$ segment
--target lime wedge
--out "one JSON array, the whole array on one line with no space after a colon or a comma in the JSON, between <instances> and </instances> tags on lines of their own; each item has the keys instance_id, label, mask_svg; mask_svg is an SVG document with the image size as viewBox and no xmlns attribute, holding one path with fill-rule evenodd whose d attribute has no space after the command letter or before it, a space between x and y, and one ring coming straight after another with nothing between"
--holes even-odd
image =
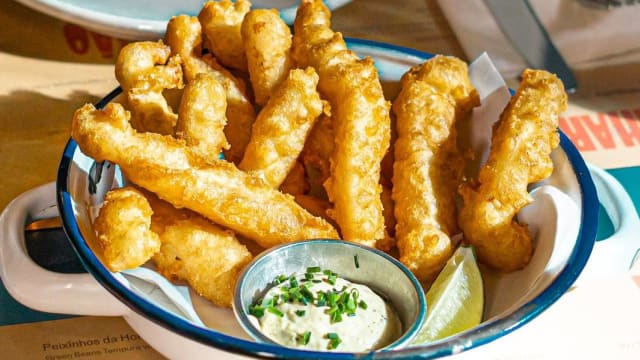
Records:
<instances>
[{"instance_id":1,"label":"lime wedge","mask_svg":"<svg viewBox=\"0 0 640 360\"><path fill-rule=\"evenodd\" d=\"M461 246L455 251L433 283L426 295L427 305L427 316L419 333L413 341L414 345L427 343L447 337L477 326L482 319L484 304L484 291L482 277L478 268L473 248Z\"/></svg>"}]
</instances>

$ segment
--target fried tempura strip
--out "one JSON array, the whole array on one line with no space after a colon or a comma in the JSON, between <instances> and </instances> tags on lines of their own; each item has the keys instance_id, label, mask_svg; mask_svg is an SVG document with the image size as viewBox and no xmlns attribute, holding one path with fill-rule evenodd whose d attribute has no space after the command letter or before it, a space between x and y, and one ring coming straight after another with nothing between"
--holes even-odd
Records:
<instances>
[{"instance_id":1,"label":"fried tempura strip","mask_svg":"<svg viewBox=\"0 0 640 360\"><path fill-rule=\"evenodd\" d=\"M139 131L148 131L163 134L172 134L177 120L177 114L172 110L163 94L166 89L183 88L183 76L179 56L171 56L170 46L164 45L162 41L154 42L145 41L129 43L121 49L118 55L115 68L115 75L121 86L126 97L132 113L132 125Z\"/></svg>"},{"instance_id":2,"label":"fried tempura strip","mask_svg":"<svg viewBox=\"0 0 640 360\"><path fill-rule=\"evenodd\" d=\"M247 71L247 63L241 31L241 25L246 14L250 11L251 3L245 0L223 0L219 1L209 1L204 4L198 16L200 22L205 34L205 46L211 51L221 64L230 68Z\"/></svg>"},{"instance_id":3,"label":"fried tempura strip","mask_svg":"<svg viewBox=\"0 0 640 360\"><path fill-rule=\"evenodd\" d=\"M256 9L250 11L244 18L241 29L250 77L254 93L255 101L258 105L265 105L274 89L286 78L291 67L291 60L290 51L292 42L290 29L281 17L276 9Z\"/></svg>"},{"instance_id":4,"label":"fried tempura strip","mask_svg":"<svg viewBox=\"0 0 640 360\"><path fill-rule=\"evenodd\" d=\"M296 203L292 197L265 186L263 182L239 170L231 163L222 160L212 164L206 163L186 146L183 141L153 133L137 133L128 122L129 115L120 104L110 103L102 110L97 110L88 103L75 112L72 124L72 136L85 154L99 161L107 160L118 164L128 180L156 194L162 199L179 208L186 207L201 214L218 224L228 228L256 242L265 248L291 241L314 238L338 238L335 229L324 220L314 217Z\"/></svg>"},{"instance_id":5,"label":"fried tempura strip","mask_svg":"<svg viewBox=\"0 0 640 360\"><path fill-rule=\"evenodd\" d=\"M294 165L303 148L307 137L313 125L324 109L326 104L322 101L316 89L318 81L318 76L313 68L303 69L293 69L285 80L277 89L266 105L260 112L253 126L251 139L246 149L243 159L238 166L242 170L246 171L261 179L269 186L273 188L278 188Z\"/></svg>"},{"instance_id":6,"label":"fried tempura strip","mask_svg":"<svg viewBox=\"0 0 640 360\"><path fill-rule=\"evenodd\" d=\"M223 131L227 121L225 113L227 105L223 87L210 73L200 73L190 82L186 84L180 103L178 121L176 125L176 136L185 140L187 145L209 162L218 161L221 150L230 148Z\"/></svg>"},{"instance_id":7,"label":"fried tempura strip","mask_svg":"<svg viewBox=\"0 0 640 360\"><path fill-rule=\"evenodd\" d=\"M227 106L227 124L224 130L226 138L231 147L223 153L226 159L236 164L240 162L243 156L251 136L251 130L256 118L256 114L255 109L247 93L243 82L234 76L222 66L216 62L216 60L208 54L202 57L212 71L210 71L225 88L226 92Z\"/></svg>"},{"instance_id":8,"label":"fried tempura strip","mask_svg":"<svg viewBox=\"0 0 640 360\"><path fill-rule=\"evenodd\" d=\"M295 64L299 67L313 66L319 72L321 79L324 72L329 70L333 66L340 63L352 63L359 60L358 56L353 52L348 50L341 33L335 32L331 29L331 14L329 8L326 7L321 0L303 0L298 8L294 22L294 35L292 41L292 55Z\"/></svg>"},{"instance_id":9,"label":"fried tempura strip","mask_svg":"<svg viewBox=\"0 0 640 360\"><path fill-rule=\"evenodd\" d=\"M308 178L310 188L308 193L321 199L327 199L326 191L322 185L330 177L330 158L334 148L334 137L332 125L332 118L323 113L312 128L304 147L300 157L305 169L306 174Z\"/></svg>"},{"instance_id":10,"label":"fried tempura strip","mask_svg":"<svg viewBox=\"0 0 640 360\"><path fill-rule=\"evenodd\" d=\"M242 158L251 134L251 128L256 116L254 107L249 98L244 81L236 77L218 63L210 54L202 55L202 29L199 20L195 17L180 15L170 19L167 28L165 39L174 54L179 54L182 60L186 82L192 81L198 73L210 73L224 87L227 104L226 112L227 124L223 131L230 146L224 153L226 159L238 164Z\"/></svg>"},{"instance_id":11,"label":"fried tempura strip","mask_svg":"<svg viewBox=\"0 0 640 360\"><path fill-rule=\"evenodd\" d=\"M401 90L393 104L393 110L396 116L398 138L395 143L395 155L392 197L395 203L396 236L400 259L422 281L431 281L442 268L453 252L453 245L450 238L457 230L456 197L465 162L457 148L455 123L468 114L472 107L479 103L478 95L469 80L467 65L462 61L453 57L437 56L412 69L403 76Z\"/></svg>"},{"instance_id":12,"label":"fried tempura strip","mask_svg":"<svg viewBox=\"0 0 640 360\"><path fill-rule=\"evenodd\" d=\"M389 104L384 98L373 61L367 57L364 61L349 65L338 65L329 80L329 88L336 89L333 96L328 95L332 108L332 115L334 119L335 147L330 161L331 175L324 185L328 195L334 206L331 215L340 225L340 229L345 239L373 246L375 241L384 237L384 219L381 199L380 170L380 163L389 146L390 123L389 118Z\"/></svg>"},{"instance_id":13,"label":"fried tempura strip","mask_svg":"<svg viewBox=\"0 0 640 360\"><path fill-rule=\"evenodd\" d=\"M105 265L114 272L135 268L147 262L161 248L161 242L157 234L151 231L151 220L153 211L144 195L132 187L109 190L105 196L104 202L93 225L96 233L98 242L103 250Z\"/></svg>"},{"instance_id":14,"label":"fried tempura strip","mask_svg":"<svg viewBox=\"0 0 640 360\"><path fill-rule=\"evenodd\" d=\"M514 218L520 209L532 201L527 189L528 184L541 180L551 175L554 167L549 153L560 144L557 130L559 114L565 110L567 105L567 97L562 83L555 75L539 70L525 70L519 88L503 112L498 122L494 125L489 156L487 161L480 171L478 181L470 181L462 184L459 191L463 199L459 220L465 239L474 246L480 261L493 267L506 271L512 271L524 267L531 259L533 248L532 237L526 224L521 224Z\"/></svg>"},{"instance_id":15,"label":"fried tempura strip","mask_svg":"<svg viewBox=\"0 0 640 360\"><path fill-rule=\"evenodd\" d=\"M242 269L253 257L246 247L237 240L233 232L222 228L212 223L198 214L186 209L177 209L170 204L157 198L152 194L146 194L154 213L152 217L152 230L159 234L162 245L159 251L153 256L153 260L161 274L170 279L181 279L187 281L196 292L219 306L230 307L233 299L233 290L239 273Z\"/></svg>"},{"instance_id":16,"label":"fried tempura strip","mask_svg":"<svg viewBox=\"0 0 640 360\"><path fill-rule=\"evenodd\" d=\"M161 236L162 246L160 251L153 258L159 272L166 277L186 280L197 293L217 305L225 307L231 307L235 283L241 270L252 258L251 253L235 237L231 231L227 231L215 225L203 218L198 217L186 220L178 220L167 226Z\"/></svg>"},{"instance_id":17,"label":"fried tempura strip","mask_svg":"<svg viewBox=\"0 0 640 360\"><path fill-rule=\"evenodd\" d=\"M209 67L202 59L202 29L198 18L186 15L178 15L173 17L168 21L164 39L166 43L171 49L172 55L179 55L182 61L183 73L187 83L194 79L198 73L209 72Z\"/></svg>"},{"instance_id":18,"label":"fried tempura strip","mask_svg":"<svg viewBox=\"0 0 640 360\"><path fill-rule=\"evenodd\" d=\"M354 53L346 49L346 45L340 33L333 32L330 27L330 12L321 0L301 2L294 24L293 57L297 66L313 66L318 72L320 79L318 87L321 93L331 104L335 138L334 149L331 159L331 175L325 183L325 189L334 206L330 213L339 225L344 240L359 242L374 247L377 240L385 236L383 211L381 199L380 164L389 146L390 128L389 110L390 104L385 99L375 66L371 58L359 59Z\"/></svg>"}]
</instances>

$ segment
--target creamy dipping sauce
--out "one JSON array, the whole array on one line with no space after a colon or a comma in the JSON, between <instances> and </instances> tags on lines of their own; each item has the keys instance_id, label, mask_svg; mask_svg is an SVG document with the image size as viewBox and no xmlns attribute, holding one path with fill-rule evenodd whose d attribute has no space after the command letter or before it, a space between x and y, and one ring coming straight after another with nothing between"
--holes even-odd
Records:
<instances>
[{"instance_id":1,"label":"creamy dipping sauce","mask_svg":"<svg viewBox=\"0 0 640 360\"><path fill-rule=\"evenodd\" d=\"M307 269L306 273L278 277L264 296L250 307L249 312L254 323L267 337L284 346L315 350L328 350L344 352L362 352L384 347L400 337L402 329L399 317L389 304L367 286L353 283L339 277L333 272L313 267Z\"/></svg>"}]
</instances>

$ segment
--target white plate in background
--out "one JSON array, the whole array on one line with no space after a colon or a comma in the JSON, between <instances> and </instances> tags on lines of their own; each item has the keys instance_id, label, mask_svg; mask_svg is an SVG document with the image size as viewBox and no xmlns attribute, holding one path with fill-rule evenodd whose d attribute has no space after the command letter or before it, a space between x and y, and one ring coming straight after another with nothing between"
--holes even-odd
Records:
<instances>
[{"instance_id":1,"label":"white plate in background","mask_svg":"<svg viewBox=\"0 0 640 360\"><path fill-rule=\"evenodd\" d=\"M163 37L167 22L171 16L182 14L197 15L206 0L97 0L93 1L81 0L15 0L29 7L49 15L84 27L91 31L125 40L156 40ZM299 1L295 0L252 0L253 8L277 8L287 23L292 24ZM332 10L347 4L351 0L325 0L325 4Z\"/></svg>"}]
</instances>

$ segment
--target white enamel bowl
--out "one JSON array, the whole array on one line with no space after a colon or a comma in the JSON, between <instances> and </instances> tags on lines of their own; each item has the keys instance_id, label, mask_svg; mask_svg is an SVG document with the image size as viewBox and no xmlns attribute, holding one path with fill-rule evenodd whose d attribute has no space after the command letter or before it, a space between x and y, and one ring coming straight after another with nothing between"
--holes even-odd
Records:
<instances>
[{"instance_id":1,"label":"white enamel bowl","mask_svg":"<svg viewBox=\"0 0 640 360\"><path fill-rule=\"evenodd\" d=\"M81 152L74 141L70 140L63 154L56 185L50 184L24 194L8 206L0 219L4 238L0 248L0 275L11 295L27 306L43 311L73 314L122 316L141 337L162 354L173 359L205 359L250 356L302 359L315 358L316 354L255 341L243 331L230 309L219 309L185 288L175 287L185 295L185 304L172 306L139 290L131 279L108 271L92 248L93 236L88 205L100 203L105 192L113 186L119 186L124 182L117 166L101 167ZM546 192L541 185L534 191L548 211L557 213L556 222L538 225L537 237L549 237L552 243L539 244L533 270L507 276L493 274L483 269L486 285L486 306L485 321L474 329L429 345L382 350L366 354L368 358L421 359L434 358L480 346L505 335L528 322L550 306L567 291L576 280L587 262L594 244L597 226L598 200L589 169L576 149L562 133L560 146L552 156L556 170L546 184L553 185L554 191ZM64 230L89 274L56 274L40 268L29 259L24 249L24 225L28 220L54 216L59 212L62 217ZM358 53L374 58L386 91L397 90L398 79L409 67L431 56L414 50L360 40L349 39L348 45ZM323 359L359 359L364 354L342 353L324 353ZM572 211L565 213L551 201L552 195L564 198ZM559 235L559 220L570 225L568 230ZM96 105L102 106L117 96L115 91ZM606 187L610 180L605 179L600 186ZM158 287L168 286L160 281ZM603 174L595 173L601 180Z\"/></svg>"}]
</instances>

